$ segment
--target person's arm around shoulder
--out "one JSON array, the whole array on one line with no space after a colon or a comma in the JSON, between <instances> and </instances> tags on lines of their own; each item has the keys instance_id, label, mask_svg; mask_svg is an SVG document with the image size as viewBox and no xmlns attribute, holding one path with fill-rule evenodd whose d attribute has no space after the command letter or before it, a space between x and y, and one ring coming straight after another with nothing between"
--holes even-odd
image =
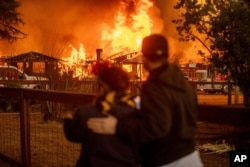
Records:
<instances>
[{"instance_id":1,"label":"person's arm around shoulder","mask_svg":"<svg viewBox=\"0 0 250 167\"><path fill-rule=\"evenodd\" d=\"M70 141L75 142L81 142L84 136L85 136L86 130L87 129L85 123L86 125L86 120L84 123L84 118L80 109L76 110L78 111L72 112L66 112L64 115L63 125L65 137Z\"/></svg>"},{"instance_id":2,"label":"person's arm around shoulder","mask_svg":"<svg viewBox=\"0 0 250 167\"><path fill-rule=\"evenodd\" d=\"M141 110L135 112L132 116L127 118L123 120L118 120L117 133L121 136L128 136L134 141L144 142L149 141L153 139L159 138L168 134L171 124L171 112L168 106L168 101L159 86L152 83L147 84L142 87L141 96Z\"/></svg>"}]
</instances>

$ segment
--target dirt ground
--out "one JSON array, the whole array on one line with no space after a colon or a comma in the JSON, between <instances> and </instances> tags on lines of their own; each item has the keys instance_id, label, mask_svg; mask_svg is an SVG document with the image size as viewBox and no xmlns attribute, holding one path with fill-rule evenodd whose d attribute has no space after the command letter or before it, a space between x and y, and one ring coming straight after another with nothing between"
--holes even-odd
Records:
<instances>
[{"instance_id":1,"label":"dirt ground","mask_svg":"<svg viewBox=\"0 0 250 167\"><path fill-rule=\"evenodd\" d=\"M197 137L197 144L196 148L200 151L201 157L203 161L204 165L204 167L229 167L229 151L238 150L250 150L250 127L248 126L238 126L232 125L218 124L206 122L199 122L198 125L199 129Z\"/></svg>"},{"instance_id":2,"label":"dirt ground","mask_svg":"<svg viewBox=\"0 0 250 167\"><path fill-rule=\"evenodd\" d=\"M246 126L241 126L229 125L207 122L198 122L198 133L196 138L197 140L197 144L196 148L200 151L201 157L205 167L229 167L229 151L234 149L239 150L250 150L250 127ZM42 118L35 116L35 120L31 120L32 126L32 132L34 135L33 131L39 131L39 136L34 136L35 142L43 141L43 146L39 147L38 144L35 144L36 148L38 152L42 150L48 142L44 142L42 138L46 138L49 137L53 139L53 143L57 146L62 144L62 141L55 142L56 138L62 139L63 133L61 133L61 122L53 122L45 124L41 124ZM0 160L0 167L12 167L12 165ZM9 121L18 120L17 116L12 116ZM49 128L50 133L57 134L55 137L47 134ZM1 120L2 126L7 124L3 122L8 120L6 118L3 120ZM35 155L32 157L35 157L36 153L32 153ZM58 156L62 156L60 153Z\"/></svg>"},{"instance_id":3,"label":"dirt ground","mask_svg":"<svg viewBox=\"0 0 250 167\"><path fill-rule=\"evenodd\" d=\"M3 160L0 159L0 166L3 167L14 167L14 166L8 163Z\"/></svg>"}]
</instances>

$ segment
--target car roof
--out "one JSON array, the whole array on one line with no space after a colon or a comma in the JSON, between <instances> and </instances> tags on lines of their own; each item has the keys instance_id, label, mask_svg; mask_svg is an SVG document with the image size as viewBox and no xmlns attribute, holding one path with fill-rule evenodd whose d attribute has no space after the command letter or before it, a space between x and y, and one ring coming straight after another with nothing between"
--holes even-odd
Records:
<instances>
[{"instance_id":1,"label":"car roof","mask_svg":"<svg viewBox=\"0 0 250 167\"><path fill-rule=\"evenodd\" d=\"M8 65L0 65L0 70L1 68L4 69L14 69L22 73L24 72L18 68L14 66Z\"/></svg>"}]
</instances>

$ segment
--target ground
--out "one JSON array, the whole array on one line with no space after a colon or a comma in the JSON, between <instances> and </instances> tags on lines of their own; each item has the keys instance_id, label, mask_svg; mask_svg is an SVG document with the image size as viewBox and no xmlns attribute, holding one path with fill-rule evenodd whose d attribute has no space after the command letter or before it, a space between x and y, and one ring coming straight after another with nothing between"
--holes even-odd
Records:
<instances>
[{"instance_id":1,"label":"ground","mask_svg":"<svg viewBox=\"0 0 250 167\"><path fill-rule=\"evenodd\" d=\"M210 123L208 122L199 122L198 125L199 129L197 137L197 150L199 150L204 164L204 167L229 167L229 151L232 150L250 150L250 127L241 125L241 126Z\"/></svg>"},{"instance_id":2,"label":"ground","mask_svg":"<svg viewBox=\"0 0 250 167\"><path fill-rule=\"evenodd\" d=\"M228 124L212 123L211 122L199 121L198 124L198 133L196 137L196 141L197 143L196 147L199 151L203 162L205 167L229 167L229 151L234 149L239 150L250 150L250 127L247 125L241 125L237 126L237 124L232 125ZM62 150L58 149L68 145L67 141L61 139L63 138L62 123L55 121L50 121L44 124L42 114L38 113L31 115L31 129L32 159L33 157L32 163L35 164L39 159L44 158L43 155L48 155L52 163L56 161L61 158L62 164L65 159L64 155L68 158L68 153L62 154ZM4 114L0 116L0 126L1 124L0 132L4 132L0 136L7 137L3 135L9 135L6 139L1 138L2 143L6 142L8 145L7 146L17 143L18 138L16 136L20 135L12 132L19 132L19 125L15 123L19 120L17 114ZM60 150L60 152L51 154L47 154L54 146L54 150ZM1 164L0 160L0 167L12 167L8 164ZM76 154L71 157L77 157L79 151L73 150ZM227 115L225 117L219 119L227 119ZM9 139L13 139L14 142L9 141ZM53 156L56 159L53 162ZM76 161L73 158L72 162ZM43 148L50 147L47 149ZM12 135L16 135L12 137ZM1 150L5 148L1 148ZM8 128L4 127L7 126Z\"/></svg>"}]
</instances>

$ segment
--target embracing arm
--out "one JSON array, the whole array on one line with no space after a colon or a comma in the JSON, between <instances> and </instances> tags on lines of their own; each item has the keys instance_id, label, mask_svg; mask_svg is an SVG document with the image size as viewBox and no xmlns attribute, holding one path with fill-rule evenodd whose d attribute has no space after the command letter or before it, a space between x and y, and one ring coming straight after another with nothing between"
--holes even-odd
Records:
<instances>
[{"instance_id":1,"label":"embracing arm","mask_svg":"<svg viewBox=\"0 0 250 167\"><path fill-rule=\"evenodd\" d=\"M141 93L141 110L134 112L129 116L124 118L117 119L115 116L109 115L105 118L90 118L88 121L88 126L92 131L96 133L107 134L113 134L117 133L121 137L125 139L127 138L134 142L144 142L159 138L168 134L171 127L171 118L172 116L169 105L169 101L167 95L163 93L161 88L153 83L148 83L143 86ZM118 109L113 108L114 111Z\"/></svg>"},{"instance_id":2,"label":"embracing arm","mask_svg":"<svg viewBox=\"0 0 250 167\"><path fill-rule=\"evenodd\" d=\"M86 119L84 122L84 118L81 114L81 111L76 111L71 117L67 114L65 118L64 116L64 123L63 125L65 137L70 141L75 142L81 142L84 137L86 134L87 129L86 126Z\"/></svg>"},{"instance_id":3,"label":"embracing arm","mask_svg":"<svg viewBox=\"0 0 250 167\"><path fill-rule=\"evenodd\" d=\"M162 91L162 90L159 86L150 83L145 85L142 89L141 94L141 110L134 113L134 115L128 118L120 120L118 122L116 130L120 136L128 137L134 141L144 142L164 136L168 133L171 125L171 113L168 100L166 95Z\"/></svg>"}]
</instances>

